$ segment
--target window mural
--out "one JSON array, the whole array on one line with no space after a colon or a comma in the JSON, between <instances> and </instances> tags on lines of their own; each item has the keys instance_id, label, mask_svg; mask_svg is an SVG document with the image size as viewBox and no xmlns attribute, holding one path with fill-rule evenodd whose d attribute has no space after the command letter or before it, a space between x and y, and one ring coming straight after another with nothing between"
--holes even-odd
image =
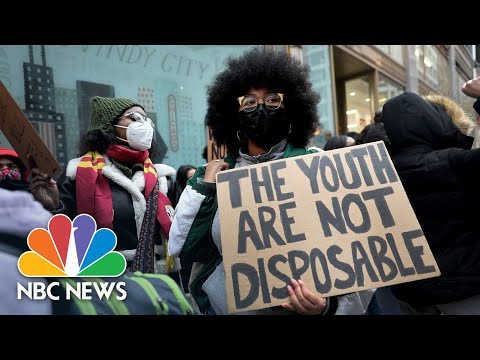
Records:
<instances>
[{"instance_id":1,"label":"window mural","mask_svg":"<svg viewBox=\"0 0 480 360\"><path fill-rule=\"evenodd\" d=\"M68 160L78 156L78 141L88 127L89 103L91 96L124 97L137 101L144 106L149 117L155 122L159 155L155 161L166 163L176 168L183 164L201 165L205 162L201 154L208 140L204 120L206 109L206 89L215 75L223 69L226 58L231 55L238 55L253 46L162 45L0 45L0 78L39 133L60 164L65 167ZM4 136L0 133L0 147L10 147Z\"/></svg>"}]
</instances>

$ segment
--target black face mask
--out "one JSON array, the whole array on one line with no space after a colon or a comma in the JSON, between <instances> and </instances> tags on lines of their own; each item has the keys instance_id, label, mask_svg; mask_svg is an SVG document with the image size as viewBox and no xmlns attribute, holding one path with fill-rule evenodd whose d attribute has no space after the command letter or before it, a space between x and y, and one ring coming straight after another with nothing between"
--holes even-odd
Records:
<instances>
[{"instance_id":1,"label":"black face mask","mask_svg":"<svg viewBox=\"0 0 480 360\"><path fill-rule=\"evenodd\" d=\"M259 146L263 148L269 149L287 137L290 131L290 123L286 117L285 109L279 108L275 110L271 110L267 108L262 104L259 104L255 110L250 112L239 111L240 129L245 135L249 139Z\"/></svg>"}]
</instances>

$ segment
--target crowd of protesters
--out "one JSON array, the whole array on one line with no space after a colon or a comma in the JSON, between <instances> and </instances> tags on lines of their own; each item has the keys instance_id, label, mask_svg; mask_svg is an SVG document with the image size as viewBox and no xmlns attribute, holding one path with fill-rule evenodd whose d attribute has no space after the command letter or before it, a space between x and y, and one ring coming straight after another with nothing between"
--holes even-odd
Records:
<instances>
[{"instance_id":1,"label":"crowd of protesters","mask_svg":"<svg viewBox=\"0 0 480 360\"><path fill-rule=\"evenodd\" d=\"M299 279L291 278L286 285L288 294L283 305L239 313L244 314L302 314L307 315L374 314L480 314L480 233L474 209L480 195L476 188L476 172L480 170L479 128L474 119L453 100L443 96L420 96L408 91L389 100L360 133L349 133L330 138L322 150L311 146L312 135L319 127L318 105L321 100L312 87L308 67L283 52L267 51L257 48L227 61L225 69L216 76L208 88L206 121L215 142L227 146L227 157L202 164L180 166L177 170L166 164L154 164L151 159L155 158L155 126L141 103L125 98L108 98L96 96L91 99L90 124L80 143L80 157L71 160L56 181L40 170L31 158L29 164L24 164L13 149L0 148L0 209L4 216L0 217L0 260L3 270L0 279L0 293L10 291L12 282L22 281L16 267L16 258L27 248L26 237L35 227L46 227L50 216L63 213L73 220L79 214L90 214L99 227L112 229L117 236L116 249L127 259L127 271L170 275L201 315L228 315L225 273L217 198L216 174L225 170L379 141L383 141L390 156L440 271L440 276L391 286L364 290L336 296L324 297ZM480 77L465 83L461 91L476 100L474 108L480 115ZM25 303L18 314L48 314L50 303ZM13 297L1 297L0 313L17 313ZM22 221L15 215L20 212L27 215Z\"/></svg>"}]
</instances>

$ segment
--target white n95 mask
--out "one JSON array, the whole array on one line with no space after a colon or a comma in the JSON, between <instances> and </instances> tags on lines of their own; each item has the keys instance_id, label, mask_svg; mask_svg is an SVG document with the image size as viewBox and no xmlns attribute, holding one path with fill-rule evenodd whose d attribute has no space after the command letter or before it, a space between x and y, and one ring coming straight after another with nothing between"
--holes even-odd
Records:
<instances>
[{"instance_id":1,"label":"white n95 mask","mask_svg":"<svg viewBox=\"0 0 480 360\"><path fill-rule=\"evenodd\" d=\"M135 150L144 151L150 149L154 133L154 130L148 121L142 122L135 121L131 123L126 127L119 125L114 125L115 127L126 128L126 135L127 141L117 136L117 138L123 141L128 142L130 147Z\"/></svg>"}]
</instances>

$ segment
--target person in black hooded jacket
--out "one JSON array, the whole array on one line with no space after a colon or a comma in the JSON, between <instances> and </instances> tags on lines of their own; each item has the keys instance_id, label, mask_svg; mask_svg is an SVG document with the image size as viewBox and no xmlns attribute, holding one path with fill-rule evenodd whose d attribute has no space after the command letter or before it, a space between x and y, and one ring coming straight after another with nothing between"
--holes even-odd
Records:
<instances>
[{"instance_id":1,"label":"person in black hooded jacket","mask_svg":"<svg viewBox=\"0 0 480 360\"><path fill-rule=\"evenodd\" d=\"M439 313L452 314L480 313L480 226L475 206L479 203L480 193L478 186L480 167L480 149L470 150L474 138L463 135L442 106L428 101L413 93L407 92L391 99L385 103L382 114L384 126L391 143L391 151L392 159L413 208L441 272L442 276L398 285L392 287L396 296L416 309L436 309Z\"/></svg>"}]
</instances>

